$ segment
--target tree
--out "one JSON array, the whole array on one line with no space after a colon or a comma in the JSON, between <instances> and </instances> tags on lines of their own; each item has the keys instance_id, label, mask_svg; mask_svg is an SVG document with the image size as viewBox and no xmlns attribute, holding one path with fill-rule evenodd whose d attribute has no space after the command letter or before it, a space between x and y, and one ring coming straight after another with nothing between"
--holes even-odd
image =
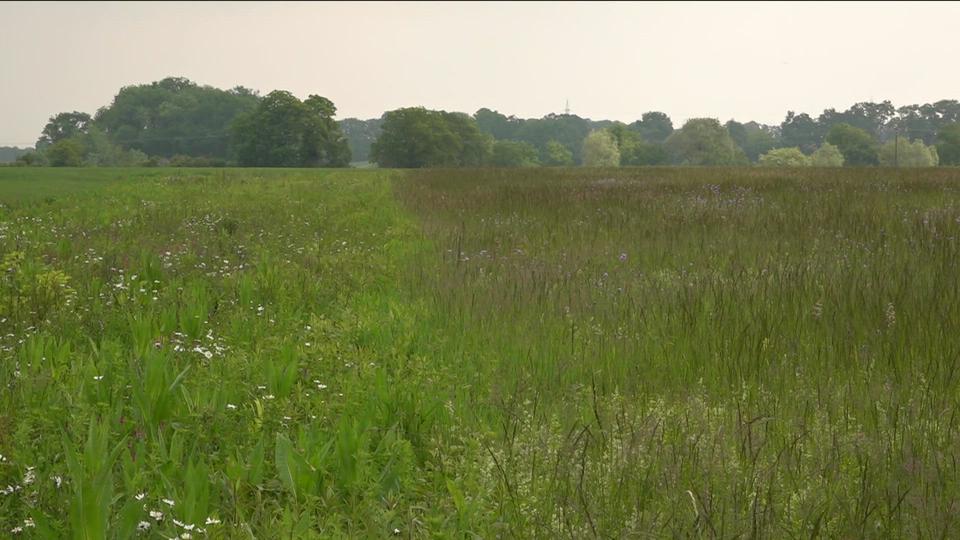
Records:
<instances>
[{"instance_id":1,"label":"tree","mask_svg":"<svg viewBox=\"0 0 960 540\"><path fill-rule=\"evenodd\" d=\"M938 157L936 147L925 145L922 140L911 141L905 138L897 138L884 144L879 150L879 161L882 166L919 167L931 167L938 165Z\"/></svg>"},{"instance_id":2,"label":"tree","mask_svg":"<svg viewBox=\"0 0 960 540\"><path fill-rule=\"evenodd\" d=\"M233 125L234 149L238 162L245 166L294 167L342 167L349 164L350 154L348 145L333 117L336 110L332 102L320 96L311 95L304 103L287 91L275 90L260 101L255 109L238 117Z\"/></svg>"},{"instance_id":3,"label":"tree","mask_svg":"<svg viewBox=\"0 0 960 540\"><path fill-rule=\"evenodd\" d=\"M372 144L379 136L383 122L382 118L363 120L352 118L347 118L338 122L340 128L347 140L353 161L365 162L370 160L370 148Z\"/></svg>"},{"instance_id":4,"label":"tree","mask_svg":"<svg viewBox=\"0 0 960 540\"><path fill-rule=\"evenodd\" d=\"M620 161L620 156L615 137L607 130L596 130L587 135L583 142L583 165L590 167L615 167L619 165Z\"/></svg>"},{"instance_id":5,"label":"tree","mask_svg":"<svg viewBox=\"0 0 960 540\"><path fill-rule=\"evenodd\" d=\"M629 125L629 128L638 133L643 140L652 143L663 143L673 132L673 127L672 120L664 112L645 112L639 120Z\"/></svg>"},{"instance_id":6,"label":"tree","mask_svg":"<svg viewBox=\"0 0 960 540\"><path fill-rule=\"evenodd\" d=\"M885 134L885 128L890 120L895 117L896 110L889 100L878 103L870 102L861 102L855 104L845 111L839 112L832 108L824 111L820 116L818 122L822 129L828 130L837 124L844 123L863 130L880 140Z\"/></svg>"},{"instance_id":7,"label":"tree","mask_svg":"<svg viewBox=\"0 0 960 540\"><path fill-rule=\"evenodd\" d=\"M760 165L774 167L799 167L811 165L811 158L807 156L796 146L791 148L783 148L773 149L760 156L758 161Z\"/></svg>"},{"instance_id":8,"label":"tree","mask_svg":"<svg viewBox=\"0 0 960 540\"><path fill-rule=\"evenodd\" d=\"M38 140L36 146L38 150L42 149L47 146L66 139L87 133L89 129L91 121L90 115L82 112L74 111L60 113L50 118L43 130L41 136Z\"/></svg>"},{"instance_id":9,"label":"tree","mask_svg":"<svg viewBox=\"0 0 960 540\"><path fill-rule=\"evenodd\" d=\"M798 147L805 153L811 153L818 147L822 140L823 136L823 130L821 125L815 120L805 113L797 114L789 110L784 121L780 126L780 134L781 144L787 147Z\"/></svg>"},{"instance_id":10,"label":"tree","mask_svg":"<svg viewBox=\"0 0 960 540\"><path fill-rule=\"evenodd\" d=\"M93 126L87 134L74 138L83 146L83 164L93 166L139 166L147 162L147 156L139 150L126 150L119 146L112 143L103 131Z\"/></svg>"},{"instance_id":11,"label":"tree","mask_svg":"<svg viewBox=\"0 0 960 540\"><path fill-rule=\"evenodd\" d=\"M230 154L231 126L238 117L256 107L259 100L256 92L239 86L228 91L200 85L182 77L169 77L154 83L123 87L109 106L102 108L97 112L94 122L115 145L139 150L153 156L171 157L175 155L202 156L225 158Z\"/></svg>"},{"instance_id":12,"label":"tree","mask_svg":"<svg viewBox=\"0 0 960 540\"><path fill-rule=\"evenodd\" d=\"M634 144L628 146L621 151L621 165L628 166L648 166L667 165L670 161L670 157L663 143L654 143L646 142L641 140Z\"/></svg>"},{"instance_id":13,"label":"tree","mask_svg":"<svg viewBox=\"0 0 960 540\"><path fill-rule=\"evenodd\" d=\"M733 120L729 120L725 125L731 137L734 141L744 152L750 161L757 161L760 155L778 146L777 133L778 128L764 125L752 121L745 124Z\"/></svg>"},{"instance_id":14,"label":"tree","mask_svg":"<svg viewBox=\"0 0 960 540\"><path fill-rule=\"evenodd\" d=\"M539 165L539 155L537 149L532 145L526 142L506 140L498 140L493 143L492 152L490 159L490 164L497 167L530 167Z\"/></svg>"},{"instance_id":15,"label":"tree","mask_svg":"<svg viewBox=\"0 0 960 540\"><path fill-rule=\"evenodd\" d=\"M942 165L960 165L960 123L952 123L941 128L937 135L937 143L936 148Z\"/></svg>"},{"instance_id":16,"label":"tree","mask_svg":"<svg viewBox=\"0 0 960 540\"><path fill-rule=\"evenodd\" d=\"M538 119L527 119L520 122L515 139L531 143L541 151L545 150L547 143L552 140L559 142L572 151L575 163L581 163L583 159L581 154L583 140L590 133L591 129L597 127L595 123L575 115L565 114L560 115L550 114Z\"/></svg>"},{"instance_id":17,"label":"tree","mask_svg":"<svg viewBox=\"0 0 960 540\"><path fill-rule=\"evenodd\" d=\"M429 110L421 107L399 109L385 113L380 135L371 147L371 157L379 166L405 168L478 166L488 161L492 148L492 137L481 132L472 118L465 114Z\"/></svg>"},{"instance_id":18,"label":"tree","mask_svg":"<svg viewBox=\"0 0 960 540\"><path fill-rule=\"evenodd\" d=\"M683 165L740 165L748 163L746 156L742 150L736 145L726 129L714 118L698 118L689 120L683 126L666 140L666 147L674 162Z\"/></svg>"},{"instance_id":19,"label":"tree","mask_svg":"<svg viewBox=\"0 0 960 540\"><path fill-rule=\"evenodd\" d=\"M332 101L324 97L316 95L310 95L303 103L309 113L308 117L304 120L305 128L302 141L303 151L303 165L308 166L335 167L345 167L350 163L351 155L348 143L339 126L333 118L336 113L336 108Z\"/></svg>"},{"instance_id":20,"label":"tree","mask_svg":"<svg viewBox=\"0 0 960 540\"><path fill-rule=\"evenodd\" d=\"M455 156L453 160L458 166L469 167L477 167L485 164L488 160L492 151L493 137L480 131L475 120L465 113L440 111L442 120L458 139L459 154Z\"/></svg>"},{"instance_id":21,"label":"tree","mask_svg":"<svg viewBox=\"0 0 960 540\"><path fill-rule=\"evenodd\" d=\"M812 166L821 167L841 167L844 163L844 157L836 146L829 143L824 143L815 151L810 156Z\"/></svg>"},{"instance_id":22,"label":"tree","mask_svg":"<svg viewBox=\"0 0 960 540\"><path fill-rule=\"evenodd\" d=\"M546 146L542 154L542 163L547 166L569 166L574 164L573 153L571 150L558 141L552 140L547 142Z\"/></svg>"},{"instance_id":23,"label":"tree","mask_svg":"<svg viewBox=\"0 0 960 540\"><path fill-rule=\"evenodd\" d=\"M629 166L661 165L669 162L669 156L661 143L654 143L643 140L638 132L620 123L617 123L606 129L615 139L620 156L620 166Z\"/></svg>"},{"instance_id":24,"label":"tree","mask_svg":"<svg viewBox=\"0 0 960 540\"><path fill-rule=\"evenodd\" d=\"M483 132L491 135L496 139L516 139L517 133L523 121L513 116L508 117L496 111L485 108L480 108L474 115L478 128Z\"/></svg>"},{"instance_id":25,"label":"tree","mask_svg":"<svg viewBox=\"0 0 960 540\"><path fill-rule=\"evenodd\" d=\"M84 149L82 143L75 138L62 139L45 148L44 153L47 158L50 165L56 167L75 167L83 165Z\"/></svg>"},{"instance_id":26,"label":"tree","mask_svg":"<svg viewBox=\"0 0 960 540\"><path fill-rule=\"evenodd\" d=\"M869 133L861 129L845 123L838 123L831 128L826 138L827 142L836 146L843 155L845 164L852 166L866 166L878 164L878 144Z\"/></svg>"}]
</instances>

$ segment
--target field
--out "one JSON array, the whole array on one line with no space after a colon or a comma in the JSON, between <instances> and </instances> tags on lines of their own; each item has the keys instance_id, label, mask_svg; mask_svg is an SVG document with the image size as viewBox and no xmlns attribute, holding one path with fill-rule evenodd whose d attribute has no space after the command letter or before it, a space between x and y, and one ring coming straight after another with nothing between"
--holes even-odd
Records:
<instances>
[{"instance_id":1,"label":"field","mask_svg":"<svg viewBox=\"0 0 960 540\"><path fill-rule=\"evenodd\" d=\"M0 180L0 535L33 538L591 538L948 538L960 536L960 372L960 169L597 169L475 170L2 169Z\"/></svg>"}]
</instances>

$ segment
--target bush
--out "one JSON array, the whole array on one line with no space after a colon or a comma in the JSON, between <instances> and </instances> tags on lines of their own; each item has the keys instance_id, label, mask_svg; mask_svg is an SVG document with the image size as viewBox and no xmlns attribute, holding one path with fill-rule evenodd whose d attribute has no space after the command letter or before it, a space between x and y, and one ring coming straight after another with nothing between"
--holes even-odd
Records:
<instances>
[{"instance_id":1,"label":"bush","mask_svg":"<svg viewBox=\"0 0 960 540\"><path fill-rule=\"evenodd\" d=\"M801 150L797 147L779 148L768 151L759 157L758 163L763 166L780 167L795 167L810 166L812 162L811 158L803 154Z\"/></svg>"},{"instance_id":2,"label":"bush","mask_svg":"<svg viewBox=\"0 0 960 540\"><path fill-rule=\"evenodd\" d=\"M736 144L725 127L720 124L718 120L711 118L697 118L687 121L681 129L673 133L666 141L666 147L674 162L681 165L716 166L743 165L750 163L745 154Z\"/></svg>"},{"instance_id":3,"label":"bush","mask_svg":"<svg viewBox=\"0 0 960 540\"><path fill-rule=\"evenodd\" d=\"M812 165L818 167L841 167L844 163L844 156L835 145L828 143L823 143L810 157Z\"/></svg>"},{"instance_id":4,"label":"bush","mask_svg":"<svg viewBox=\"0 0 960 540\"><path fill-rule=\"evenodd\" d=\"M936 166L939 160L936 147L925 145L922 140L911 141L904 138L898 138L888 142L881 147L879 155L880 164L886 166L919 167L929 167Z\"/></svg>"},{"instance_id":5,"label":"bush","mask_svg":"<svg viewBox=\"0 0 960 540\"><path fill-rule=\"evenodd\" d=\"M615 138L606 130L595 130L588 135L584 140L583 145L583 165L590 167L615 167L619 165L620 161L620 153Z\"/></svg>"}]
</instances>

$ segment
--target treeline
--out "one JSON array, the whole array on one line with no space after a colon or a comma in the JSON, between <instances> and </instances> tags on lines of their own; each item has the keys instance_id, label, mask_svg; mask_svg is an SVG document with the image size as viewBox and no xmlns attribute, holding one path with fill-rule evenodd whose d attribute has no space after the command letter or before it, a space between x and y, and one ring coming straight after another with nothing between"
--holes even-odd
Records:
<instances>
[{"instance_id":1,"label":"treeline","mask_svg":"<svg viewBox=\"0 0 960 540\"><path fill-rule=\"evenodd\" d=\"M645 112L633 123L587 119L571 114L552 114L536 119L524 119L483 108L472 115L414 107L390 111L375 120L349 118L335 122L336 106L323 96L311 95L302 101L288 92L277 90L265 95L240 86L227 90L199 85L187 79L171 77L153 83L123 87L111 103L92 115L76 111L57 114L44 126L34 152L11 148L7 153L20 164L61 166L118 165L341 167L353 162L370 162L383 167L460 167L709 165L822 166L904 165L908 166L960 165L960 102L947 99L930 104L896 107L888 101L858 103L845 110L827 109L816 117L790 111L779 125L697 118L676 127L668 115L655 111Z\"/></svg>"},{"instance_id":2,"label":"treeline","mask_svg":"<svg viewBox=\"0 0 960 540\"><path fill-rule=\"evenodd\" d=\"M464 166L477 161L476 155L488 156L480 161L493 166L581 165L590 166L714 165L813 166L915 166L960 165L960 103L953 100L896 108L888 101L880 103L859 103L842 112L830 108L817 117L789 112L780 126L731 120L723 124L714 118L694 118L675 129L672 121L664 112L645 112L640 119L628 124L617 121L593 121L574 115L549 115L540 119L521 119L484 108L473 115L474 125L452 128L446 120L452 113L415 108L392 111L375 121L383 135L370 137L370 159L381 166L400 167ZM450 149L468 149L473 158L468 164ZM458 139L456 133L468 133L466 138Z\"/></svg>"},{"instance_id":3,"label":"treeline","mask_svg":"<svg viewBox=\"0 0 960 540\"><path fill-rule=\"evenodd\" d=\"M157 165L194 166L337 167L347 166L351 158L348 144L335 120L336 109L331 100L312 94L302 101L287 91L276 90L262 97L255 91L240 86L227 90L199 85L187 79L172 77L149 84L123 87L109 106L101 108L93 115L77 111L60 113L50 118L36 144L36 150L16 158L19 164L61 166L145 166Z\"/></svg>"}]
</instances>

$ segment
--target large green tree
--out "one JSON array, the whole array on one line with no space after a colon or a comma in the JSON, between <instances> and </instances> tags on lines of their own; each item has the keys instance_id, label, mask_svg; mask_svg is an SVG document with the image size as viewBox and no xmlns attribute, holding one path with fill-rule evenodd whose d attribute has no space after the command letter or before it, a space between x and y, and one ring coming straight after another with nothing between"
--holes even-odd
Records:
<instances>
[{"instance_id":1,"label":"large green tree","mask_svg":"<svg viewBox=\"0 0 960 540\"><path fill-rule=\"evenodd\" d=\"M780 126L780 144L786 147L798 147L805 153L811 153L819 146L823 139L824 132L822 126L814 119L805 113L797 114L792 111L788 111L787 116Z\"/></svg>"},{"instance_id":2,"label":"large green tree","mask_svg":"<svg viewBox=\"0 0 960 540\"><path fill-rule=\"evenodd\" d=\"M615 138L620 157L620 165L629 166L663 165L669 163L669 157L662 143L648 141L643 139L638 132L631 127L618 123L606 129Z\"/></svg>"},{"instance_id":3,"label":"large green tree","mask_svg":"<svg viewBox=\"0 0 960 540\"><path fill-rule=\"evenodd\" d=\"M890 101L876 102L861 102L853 105L845 111L837 111L833 108L827 109L819 116L818 123L822 129L828 131L834 126L843 123L861 129L877 139L882 139L885 135L887 125L896 115L896 110Z\"/></svg>"},{"instance_id":4,"label":"large green tree","mask_svg":"<svg viewBox=\"0 0 960 540\"><path fill-rule=\"evenodd\" d=\"M655 111L645 113L641 116L641 120L636 121L629 125L630 129L638 133L644 141L652 143L663 143L673 132L673 123L669 116L664 113Z\"/></svg>"},{"instance_id":5,"label":"large green tree","mask_svg":"<svg viewBox=\"0 0 960 540\"><path fill-rule=\"evenodd\" d=\"M937 138L937 149L941 165L960 165L960 123L954 123L945 126L938 131Z\"/></svg>"},{"instance_id":6,"label":"large green tree","mask_svg":"<svg viewBox=\"0 0 960 540\"><path fill-rule=\"evenodd\" d=\"M60 113L50 118L37 142L36 146L38 150L62 140L88 133L92 119L89 114L77 111Z\"/></svg>"},{"instance_id":7,"label":"large green tree","mask_svg":"<svg viewBox=\"0 0 960 540\"><path fill-rule=\"evenodd\" d=\"M845 123L840 123L833 126L826 137L826 141L836 146L843 155L845 164L851 166L867 166L879 164L878 153L878 143L867 131Z\"/></svg>"},{"instance_id":8,"label":"large green tree","mask_svg":"<svg viewBox=\"0 0 960 540\"><path fill-rule=\"evenodd\" d=\"M741 123L734 120L729 120L725 125L731 137L734 141L744 152L751 161L757 161L761 155L777 147L778 143L775 128L753 122Z\"/></svg>"},{"instance_id":9,"label":"large green tree","mask_svg":"<svg viewBox=\"0 0 960 540\"><path fill-rule=\"evenodd\" d=\"M748 164L748 160L742 149L737 146L724 126L720 124L718 120L711 118L696 118L687 121L682 128L670 136L665 143L674 163L682 165L718 165L723 166Z\"/></svg>"},{"instance_id":10,"label":"large green tree","mask_svg":"<svg viewBox=\"0 0 960 540\"><path fill-rule=\"evenodd\" d=\"M490 155L493 139L479 130L475 120L466 114L429 110L422 107L410 107L385 113L380 135L371 147L371 159L382 167L416 168L423 167L447 167L478 166L486 163Z\"/></svg>"},{"instance_id":11,"label":"large green tree","mask_svg":"<svg viewBox=\"0 0 960 540\"><path fill-rule=\"evenodd\" d=\"M333 118L336 109L331 101L320 96L312 95L302 102L288 91L276 90L264 97L253 110L238 117L233 124L234 150L238 163L245 166L298 167L342 167L349 164L350 152L347 142Z\"/></svg>"},{"instance_id":12,"label":"large green tree","mask_svg":"<svg viewBox=\"0 0 960 540\"><path fill-rule=\"evenodd\" d=\"M938 141L938 134L946 127L953 123L960 122L960 103L956 100L941 100L933 103L907 105L897 109L897 117L890 122L890 130L910 139L922 139L926 145L933 144Z\"/></svg>"},{"instance_id":13,"label":"large green tree","mask_svg":"<svg viewBox=\"0 0 960 540\"><path fill-rule=\"evenodd\" d=\"M492 152L489 163L494 166L499 167L530 167L539 165L539 153L535 147L528 143L520 141L502 140L498 140L493 143Z\"/></svg>"},{"instance_id":14,"label":"large green tree","mask_svg":"<svg viewBox=\"0 0 960 540\"><path fill-rule=\"evenodd\" d=\"M547 166L569 166L574 164L573 152L559 141L553 140L547 142L546 146L541 153L542 157L541 162Z\"/></svg>"},{"instance_id":15,"label":"large green tree","mask_svg":"<svg viewBox=\"0 0 960 540\"><path fill-rule=\"evenodd\" d=\"M516 139L520 127L524 121L512 116L506 116L496 111L485 108L481 108L473 115L476 121L479 129L483 132L491 135L496 139Z\"/></svg>"},{"instance_id":16,"label":"large green tree","mask_svg":"<svg viewBox=\"0 0 960 540\"><path fill-rule=\"evenodd\" d=\"M169 157L177 155L227 158L229 152L230 126L239 115L256 107L259 98L255 92L242 87L226 90L199 85L185 78L170 77L154 83L123 87L109 106L99 109L93 122L115 143L126 148L136 149L153 156Z\"/></svg>"}]
</instances>

